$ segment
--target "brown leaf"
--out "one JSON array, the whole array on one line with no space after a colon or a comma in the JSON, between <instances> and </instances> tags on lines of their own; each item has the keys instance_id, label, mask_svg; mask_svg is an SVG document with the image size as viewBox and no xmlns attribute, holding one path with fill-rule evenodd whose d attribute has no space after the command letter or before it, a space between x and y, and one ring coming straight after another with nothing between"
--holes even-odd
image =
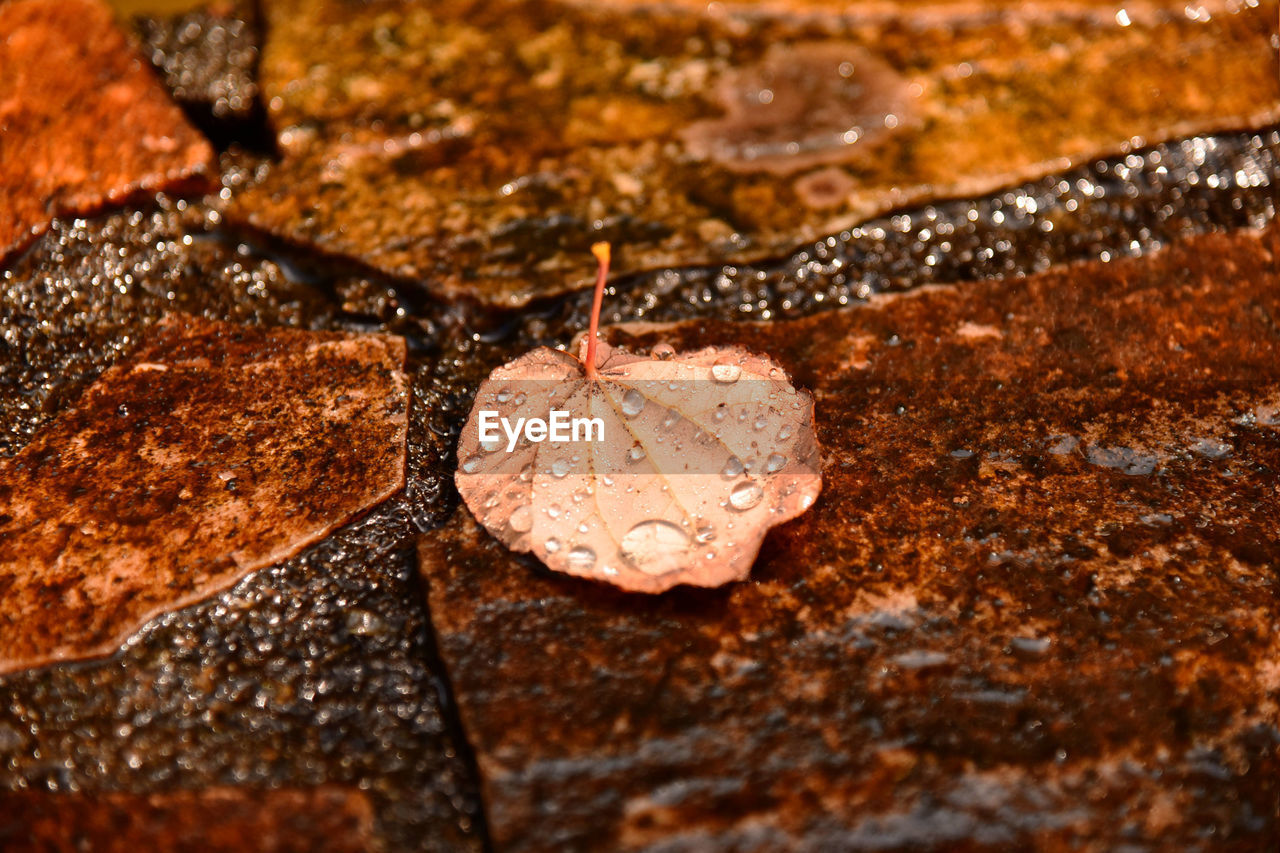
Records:
<instances>
[{"instance_id":1,"label":"brown leaf","mask_svg":"<svg viewBox=\"0 0 1280 853\"><path fill-rule=\"evenodd\" d=\"M649 358L602 346L593 353L593 332L583 341L581 359L551 348L539 348L495 370L480 388L458 445L457 487L468 507L492 534L513 550L531 552L555 571L606 581L627 590L656 593L680 584L714 586L746 578L767 530L808 510L821 490L820 455L814 434L812 397L792 386L784 371L768 358L737 348L710 348L678 354L660 345ZM564 441L555 441L553 412L562 413ZM534 418L549 425L544 434L526 428Z\"/></svg>"}]
</instances>

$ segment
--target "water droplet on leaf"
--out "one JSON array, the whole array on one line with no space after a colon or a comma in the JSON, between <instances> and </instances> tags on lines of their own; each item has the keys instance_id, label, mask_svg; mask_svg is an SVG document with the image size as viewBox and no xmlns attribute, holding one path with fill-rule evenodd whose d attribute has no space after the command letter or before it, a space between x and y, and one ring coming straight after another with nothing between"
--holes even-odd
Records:
<instances>
[{"instance_id":1,"label":"water droplet on leaf","mask_svg":"<svg viewBox=\"0 0 1280 853\"><path fill-rule=\"evenodd\" d=\"M763 491L759 484L753 480L744 480L736 485L730 493L729 504L734 510L745 511L751 509L760 503L763 497Z\"/></svg>"}]
</instances>

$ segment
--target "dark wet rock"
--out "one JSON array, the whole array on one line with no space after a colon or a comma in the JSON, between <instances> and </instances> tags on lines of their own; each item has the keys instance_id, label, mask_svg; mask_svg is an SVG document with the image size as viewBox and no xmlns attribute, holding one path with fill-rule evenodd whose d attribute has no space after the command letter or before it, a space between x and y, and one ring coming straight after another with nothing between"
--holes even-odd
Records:
<instances>
[{"instance_id":1,"label":"dark wet rock","mask_svg":"<svg viewBox=\"0 0 1280 853\"><path fill-rule=\"evenodd\" d=\"M0 320L0 455L12 455L29 441L35 430L64 408L107 367L134 345L149 325L167 313L180 312L244 324L352 331L385 331L431 338L421 322L407 315L410 305L391 285L350 264L281 251L272 245L222 229L217 211L206 204L160 197L156 203L86 219L59 220L1 275ZM252 172L256 161L240 162L224 154L226 193Z\"/></svg>"},{"instance_id":2,"label":"dark wet rock","mask_svg":"<svg viewBox=\"0 0 1280 853\"><path fill-rule=\"evenodd\" d=\"M248 573L290 557L404 486L407 397L403 339L263 329L178 317L160 322L131 356L106 372L71 410L62 414L17 455L0 461L0 623L0 670L9 671L54 661L109 653L148 620L226 589Z\"/></svg>"},{"instance_id":3,"label":"dark wet rock","mask_svg":"<svg viewBox=\"0 0 1280 853\"><path fill-rule=\"evenodd\" d=\"M1276 217L1276 186L1280 184L1280 132L1273 128L1261 132L1194 136L1094 162L980 198L947 200L903 209L798 248L788 256L764 263L662 270L615 279L603 313L614 322L642 319L661 321L698 317L753 320L802 316L864 301L873 294L908 290L928 284L1017 277L1066 263L1137 256L1193 235L1236 228L1263 228ZM562 313L531 320L528 325L561 334L586 327L591 294L587 291L564 301Z\"/></svg>"},{"instance_id":4,"label":"dark wet rock","mask_svg":"<svg viewBox=\"0 0 1280 853\"><path fill-rule=\"evenodd\" d=\"M205 187L212 174L212 149L188 122L114 22L109 8L97 0L18 0L0 5L0 80L4 80L5 94L0 103L0 132L5 142L0 167L0 260L48 228L54 216L89 213L144 193Z\"/></svg>"},{"instance_id":5,"label":"dark wet rock","mask_svg":"<svg viewBox=\"0 0 1280 853\"><path fill-rule=\"evenodd\" d=\"M1276 288L1280 230L1199 236L1143 258L1062 267L1018 281L932 288L795 321L737 325L710 321L610 331L615 345L745 344L771 354L816 395L819 438L827 454L824 493L808 514L770 534L750 581L721 592L683 590L645 598L550 574L491 540L462 508L446 527L419 538L419 554L441 650L481 772L491 834L501 849L971 849L1048 848L1114 850L1133 842L1174 850L1210 845L1263 850L1280 840L1280 716L1275 665L1280 524L1274 497L1280 434L1256 416L1280 404L1280 295ZM1157 462L1145 473L1090 462L1089 448ZM1191 449L1206 438L1231 448L1213 459Z\"/></svg>"},{"instance_id":6,"label":"dark wet rock","mask_svg":"<svg viewBox=\"0 0 1280 853\"><path fill-rule=\"evenodd\" d=\"M262 87L285 157L260 183L233 201L227 215L293 242L359 258L387 274L419 280L437 296L465 295L508 306L583 286L590 271L580 262L591 240L608 239L618 245L615 267L620 274L675 265L737 263L778 254L924 196L974 195L1169 138L1274 120L1280 105L1280 85L1268 69L1273 60L1271 11L1246 5L1196 20L1179 9L1123 24L1114 17L1041 15L977 16L964 22L865 20L837 17L817 25L786 17L723 18L671 13L628 13L536 3L351 4L280 2L266 7L270 36L263 49ZM758 102L763 91L746 68L767 71L798 46L818 43L860 50L881 73L849 80L882 115L877 132L853 135L838 174L740 175L721 163L701 161L679 141L684 129L722 117L716 87L747 79ZM881 91L885 79L906 79L909 119L883 110L899 96ZM808 115L792 129L796 156L803 158L813 129ZM789 150L784 127L770 132L770 144Z\"/></svg>"},{"instance_id":7,"label":"dark wet rock","mask_svg":"<svg viewBox=\"0 0 1280 853\"><path fill-rule=\"evenodd\" d=\"M319 788L262 790L222 788L149 794L57 795L29 792L0 796L0 844L10 853L92 850L102 853L131 853L142 850L164 853L194 850L231 853L250 850L266 853L361 853L370 849L373 842L371 809L367 796L360 791L328 786Z\"/></svg>"},{"instance_id":8,"label":"dark wet rock","mask_svg":"<svg viewBox=\"0 0 1280 853\"><path fill-rule=\"evenodd\" d=\"M264 115L258 98L257 65L261 39L253 4L241 0L220 0L204 7L169 18L139 18L133 23L145 53L172 93L198 126L216 141L226 145L233 141L246 141L261 147L271 145L262 136Z\"/></svg>"},{"instance_id":9,"label":"dark wet rock","mask_svg":"<svg viewBox=\"0 0 1280 853\"><path fill-rule=\"evenodd\" d=\"M373 805L375 849L413 851L480 850L483 828L476 788L444 689L445 673L435 656L413 560L410 512L395 498L289 561L250 575L226 593L154 621L111 658L52 666L0 676L0 791L31 791L32 810L44 813L75 808L75 792L95 797L112 792L141 795L232 786L265 789L333 785L361 790ZM88 845L109 843L109 839L88 838Z\"/></svg>"}]
</instances>

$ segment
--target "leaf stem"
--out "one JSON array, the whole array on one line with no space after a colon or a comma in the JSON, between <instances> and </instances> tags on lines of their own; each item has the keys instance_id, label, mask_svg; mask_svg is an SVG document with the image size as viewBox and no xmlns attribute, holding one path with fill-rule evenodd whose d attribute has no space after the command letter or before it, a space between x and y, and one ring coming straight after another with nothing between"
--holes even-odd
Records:
<instances>
[{"instance_id":1,"label":"leaf stem","mask_svg":"<svg viewBox=\"0 0 1280 853\"><path fill-rule=\"evenodd\" d=\"M597 242L592 245L591 250L598 262L598 270L595 285L593 304L590 317L587 348L585 362L585 372L587 380L594 380L597 374L596 367L597 337L605 285L608 274L611 256L610 244L606 242Z\"/></svg>"}]
</instances>

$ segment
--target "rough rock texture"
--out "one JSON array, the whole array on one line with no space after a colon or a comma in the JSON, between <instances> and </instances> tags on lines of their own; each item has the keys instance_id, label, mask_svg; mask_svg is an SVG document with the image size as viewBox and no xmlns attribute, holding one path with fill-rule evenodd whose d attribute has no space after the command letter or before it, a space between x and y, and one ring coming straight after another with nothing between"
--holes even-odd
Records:
<instances>
[{"instance_id":1,"label":"rough rock texture","mask_svg":"<svg viewBox=\"0 0 1280 853\"><path fill-rule=\"evenodd\" d=\"M58 221L3 271L0 312L0 455L12 455L29 441L35 430L72 402L103 370L134 346L147 327L166 314L178 312L244 324L352 331L422 332L422 321L408 316L407 303L395 289L352 264L273 250L261 241L224 231L216 206L161 196L155 202L87 219ZM224 154L223 191L231 193L254 167Z\"/></svg>"},{"instance_id":2,"label":"rough rock texture","mask_svg":"<svg viewBox=\"0 0 1280 853\"><path fill-rule=\"evenodd\" d=\"M412 527L405 503L395 498L285 563L254 573L223 594L153 621L111 658L54 665L0 676L0 790L42 792L48 803L30 811L40 815L77 802L66 793L141 795L211 787L291 788L330 784L362 790L373 803L377 847L398 851L481 850L483 827L475 778L454 722L443 670L434 653L412 553Z\"/></svg>"},{"instance_id":3,"label":"rough rock texture","mask_svg":"<svg viewBox=\"0 0 1280 853\"><path fill-rule=\"evenodd\" d=\"M245 806L331 791L369 805L368 848L388 850L481 850L488 841L475 771L451 701L457 678L503 847L696 849L925 848L1269 849L1277 846L1276 757L1274 438L1280 400L1254 402L1244 384L1144 383L1138 365L1164 334L1161 369L1182 350L1235 376L1274 360L1274 288L1247 287L1272 263L1247 236L1216 236L1131 262L1194 235L1273 222L1280 136L1264 120L1275 107L1275 2L1066 2L827 0L554 2L239 4L139 26L174 97L224 151L220 195L182 201L163 196L53 225L29 250L6 259L0 303L0 456L20 452L168 311L239 323L403 335L413 378L405 490L297 555L144 625L116 654L0 675L0 825L8 841L57 824L90 846L180 813L211 832L261 825L215 805L221 796ZM751 581L721 593L676 592L646 603L546 574L453 521L454 444L476 386L491 368L537 344L565 344L585 326L582 294L553 297L589 274L588 242L602 236L623 244L605 313L621 319L718 321L664 332L678 346L737 341L772 351L818 393L824 439L837 437L820 514L772 535ZM734 171L738 140L698 149L685 132L716 127L737 104L739 121L771 149L794 134L802 169ZM237 112L255 81L249 8L266 11L264 86L275 128ZM440 662L414 548L422 537L428 563L456 553L456 570L430 576L451 664ZM87 122L75 143L132 152L137 139ZM849 78L815 49L817 87L793 70L819 44L853 59ZM832 149L841 121L874 122L877 109L900 120ZM1009 279L882 300L875 294L992 277ZM821 121L788 126L805 98L817 98ZM961 383L925 383L922 376L944 361ZM343 839L305 816L289 832ZM862 218L928 184L920 202ZM787 320L775 328L718 324L732 318ZM23 135L5 128L0 164ZM990 385L986 365L1023 384ZM1040 352L1064 374L1039 376ZM870 86L865 57L885 65Z\"/></svg>"},{"instance_id":4,"label":"rough rock texture","mask_svg":"<svg viewBox=\"0 0 1280 853\"><path fill-rule=\"evenodd\" d=\"M261 37L256 24L255 5L244 0L219 0L208 5L170 18L143 18L135 21L135 27L147 55L178 102L183 105L205 131L217 139L239 130L241 136L259 109L256 71Z\"/></svg>"},{"instance_id":5,"label":"rough rock texture","mask_svg":"<svg viewBox=\"0 0 1280 853\"><path fill-rule=\"evenodd\" d=\"M372 812L366 794L329 786L320 788L263 790L219 788L145 795L63 795L59 798L40 793L0 794L0 844L10 853L93 850L97 853L132 853L139 850L168 853L198 850L213 853L240 853L249 849L261 853L364 853L372 848Z\"/></svg>"},{"instance_id":6,"label":"rough rock texture","mask_svg":"<svg viewBox=\"0 0 1280 853\"><path fill-rule=\"evenodd\" d=\"M751 580L725 591L676 591L654 600L551 575L496 543L462 510L447 527L420 537L419 554L440 646L481 771L491 834L501 849L773 849L1120 849L1131 843L1162 849L1267 849L1280 843L1280 624L1276 610L1280 530L1274 483L1280 464L1280 228L1197 238L1142 259L1063 267L1022 281L933 288L810 319L755 325L693 323L635 333L614 329L613 343L636 346L744 343L771 354L816 395L819 437L827 455L824 492L812 511L769 537Z\"/></svg>"},{"instance_id":7,"label":"rough rock texture","mask_svg":"<svg viewBox=\"0 0 1280 853\"><path fill-rule=\"evenodd\" d=\"M221 592L248 573L289 557L404 486L407 398L403 341L397 338L247 329L230 324L179 318L162 322L129 359L104 373L75 408L63 414L20 453L0 465L0 672L109 652L152 617Z\"/></svg>"},{"instance_id":8,"label":"rough rock texture","mask_svg":"<svg viewBox=\"0 0 1280 853\"><path fill-rule=\"evenodd\" d=\"M820 18L818 22L763 16L746 19L588 10L532 1L521 3L378 4L356 8L339 2L269 4L261 83L285 156L256 188L237 197L227 215L301 244L360 258L386 273L420 279L436 295L464 295L511 306L587 283L580 257L592 240L606 238L620 245L615 268L620 273L677 264L734 262L789 250L796 244L921 197L978 194L1132 146L1274 119L1280 109L1280 81L1273 75L1275 2L1204 15L1168 10L1137 19L1043 14L1036 10L957 21ZM734 158L746 134L764 134L771 171L742 175ZM824 84L811 91L782 69L801 54L822 59ZM818 135L801 105L808 98L825 107ZM785 168L789 137L806 169ZM727 102L743 127L719 119Z\"/></svg>"},{"instance_id":9,"label":"rough rock texture","mask_svg":"<svg viewBox=\"0 0 1280 853\"><path fill-rule=\"evenodd\" d=\"M0 260L46 229L54 216L92 212L141 193L204 185L211 171L212 149L202 136L194 130L114 22L110 10L98 0L15 0L0 5L0 80L0 198Z\"/></svg>"}]
</instances>

